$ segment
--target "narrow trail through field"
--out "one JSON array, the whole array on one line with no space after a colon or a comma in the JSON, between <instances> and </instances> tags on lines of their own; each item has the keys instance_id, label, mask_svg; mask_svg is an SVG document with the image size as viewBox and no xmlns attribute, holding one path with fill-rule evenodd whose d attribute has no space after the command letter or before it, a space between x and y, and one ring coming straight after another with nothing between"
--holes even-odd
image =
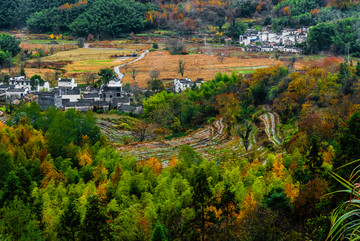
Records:
<instances>
[{"instance_id":1,"label":"narrow trail through field","mask_svg":"<svg viewBox=\"0 0 360 241\"><path fill-rule=\"evenodd\" d=\"M130 62L119 65L115 67L114 66L114 71L118 76L120 80L122 80L124 76L124 74L120 72L120 67L121 67L131 64L140 60L144 58L149 51L150 50L145 50L147 51L142 52L137 58ZM84 48L89 48L89 43L85 43L84 46ZM96 49L114 49L112 48L93 48Z\"/></svg>"},{"instance_id":2,"label":"narrow trail through field","mask_svg":"<svg viewBox=\"0 0 360 241\"><path fill-rule=\"evenodd\" d=\"M114 67L114 71L118 76L121 81L124 76L125 75L120 72L120 67L124 67L123 66L131 64L140 60L144 58L149 51L147 50L143 52L142 52L139 57L138 57L134 60L130 62Z\"/></svg>"}]
</instances>

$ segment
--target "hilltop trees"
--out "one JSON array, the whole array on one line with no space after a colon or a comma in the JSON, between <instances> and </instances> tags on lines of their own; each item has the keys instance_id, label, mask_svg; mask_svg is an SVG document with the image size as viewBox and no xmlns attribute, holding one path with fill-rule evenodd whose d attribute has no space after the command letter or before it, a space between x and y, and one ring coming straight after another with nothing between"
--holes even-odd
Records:
<instances>
[{"instance_id":1,"label":"hilltop trees","mask_svg":"<svg viewBox=\"0 0 360 241\"><path fill-rule=\"evenodd\" d=\"M18 40L14 37L9 34L5 33L1 33L0 36L0 49L5 52L10 52L12 57L16 56L21 50L20 45L21 40Z\"/></svg>"},{"instance_id":2,"label":"hilltop trees","mask_svg":"<svg viewBox=\"0 0 360 241\"><path fill-rule=\"evenodd\" d=\"M95 0L80 4L68 5L60 7L60 5L53 8L48 8L33 14L27 19L27 26L32 32L61 31L59 32L70 31L75 35L79 37L86 37L90 34L103 38L108 37L121 37L124 33L137 32L143 30L145 26L144 14L145 6L134 1L116 0L107 1L103 0Z\"/></svg>"},{"instance_id":3,"label":"hilltop trees","mask_svg":"<svg viewBox=\"0 0 360 241\"><path fill-rule=\"evenodd\" d=\"M100 69L100 72L97 74L102 77L100 79L101 83L106 84L108 84L111 79L115 76L114 72L111 68L107 68L105 69Z\"/></svg>"}]
</instances>

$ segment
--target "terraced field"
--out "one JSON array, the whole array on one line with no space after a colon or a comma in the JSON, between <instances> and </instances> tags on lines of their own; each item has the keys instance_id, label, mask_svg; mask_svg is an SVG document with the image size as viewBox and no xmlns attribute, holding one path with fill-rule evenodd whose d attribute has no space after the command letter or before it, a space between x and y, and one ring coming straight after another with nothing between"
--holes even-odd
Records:
<instances>
[{"instance_id":1,"label":"terraced field","mask_svg":"<svg viewBox=\"0 0 360 241\"><path fill-rule=\"evenodd\" d=\"M225 139L226 126L224 123L222 118L218 119L212 124L199 129L184 137L171 139L172 140L151 141L117 146L117 149L128 155L136 156L140 159L147 159L151 157L155 157L164 162L163 165L167 165L167 162L178 155L180 146L185 145L191 146L197 151L201 153L204 157L209 158L215 157L218 151L226 149L233 153L234 157L243 157L256 152L258 153L260 157L265 157L268 151L268 150L259 143L256 139L256 130L252 130L249 140L248 150L245 150L242 138L235 138ZM266 134L268 138L274 145L276 147L282 145L282 139L277 125L279 124L279 118L277 114L271 111L270 106L262 106L265 112L260 118L264 122ZM115 128L115 124L101 119L98 123L103 133L107 135L111 142L121 143L124 136L131 136L131 131L118 130Z\"/></svg>"},{"instance_id":2,"label":"terraced field","mask_svg":"<svg viewBox=\"0 0 360 241\"><path fill-rule=\"evenodd\" d=\"M270 106L268 105L261 106L265 112L260 118L264 123L265 125L265 131L268 136L269 140L276 146L280 146L282 143L282 137L281 139L279 128L278 130L277 126L279 123L279 117L277 113L272 112Z\"/></svg>"}]
</instances>

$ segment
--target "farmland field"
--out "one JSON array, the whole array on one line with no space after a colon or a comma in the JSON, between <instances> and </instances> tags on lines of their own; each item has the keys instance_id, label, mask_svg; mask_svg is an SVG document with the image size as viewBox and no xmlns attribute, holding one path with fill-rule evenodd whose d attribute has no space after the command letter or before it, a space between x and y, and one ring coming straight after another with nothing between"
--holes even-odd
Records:
<instances>
[{"instance_id":1,"label":"farmland field","mask_svg":"<svg viewBox=\"0 0 360 241\"><path fill-rule=\"evenodd\" d=\"M251 67L267 66L279 64L283 62L272 59L261 58L257 59L242 59L231 57L224 57L222 64L218 57L202 54L180 55L170 55L169 52L161 51L155 51L147 54L145 58L135 63L131 64L128 68L135 68L137 71L136 82L139 87L146 87L149 79L150 79L149 74L151 70L158 70L160 73L160 79L182 78L178 71L178 63L181 58L185 63L185 71L184 76L195 80L198 78L202 78L205 80L211 80L217 72L221 72L230 74L233 72L243 71L244 74L253 72L252 71ZM131 75L125 75L123 82L126 83L132 83L134 82ZM120 72L127 72L123 67Z\"/></svg>"}]
</instances>

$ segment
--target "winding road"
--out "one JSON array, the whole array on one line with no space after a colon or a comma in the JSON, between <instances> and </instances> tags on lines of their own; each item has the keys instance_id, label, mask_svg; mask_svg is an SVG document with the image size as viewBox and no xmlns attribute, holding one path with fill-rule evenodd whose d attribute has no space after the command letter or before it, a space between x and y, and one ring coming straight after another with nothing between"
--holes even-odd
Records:
<instances>
[{"instance_id":1,"label":"winding road","mask_svg":"<svg viewBox=\"0 0 360 241\"><path fill-rule=\"evenodd\" d=\"M130 62L114 67L114 71L118 76L121 81L124 76L124 74L120 72L120 67L130 64L131 64L140 60L144 58L149 51L147 49L146 51L140 54L140 56L139 56L134 60Z\"/></svg>"},{"instance_id":2,"label":"winding road","mask_svg":"<svg viewBox=\"0 0 360 241\"><path fill-rule=\"evenodd\" d=\"M118 76L121 81L124 76L124 74L120 72L120 67L122 67L126 65L131 64L140 60L144 58L149 51L150 50L145 50L147 51L142 52L136 59L130 62L114 67L114 71ZM84 46L84 48L89 48L89 43L85 43ZM113 49L111 48L93 48L96 49Z\"/></svg>"}]
</instances>

